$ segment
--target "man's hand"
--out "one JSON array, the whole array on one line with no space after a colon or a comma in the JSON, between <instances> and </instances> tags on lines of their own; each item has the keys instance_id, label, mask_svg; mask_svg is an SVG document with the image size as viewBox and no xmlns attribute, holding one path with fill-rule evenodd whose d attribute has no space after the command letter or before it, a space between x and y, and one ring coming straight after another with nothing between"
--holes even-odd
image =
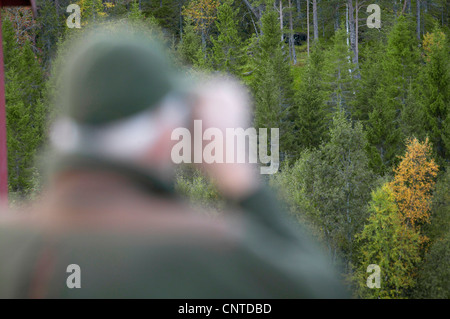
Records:
<instances>
[{"instance_id":1,"label":"man's hand","mask_svg":"<svg viewBox=\"0 0 450 319\"><path fill-rule=\"evenodd\" d=\"M234 152L235 158L232 164L226 162L227 156L226 139L226 128L240 128L247 129L250 125L250 114L251 116L250 98L245 88L236 81L228 78L217 78L200 85L195 94L196 100L193 112L193 120L202 120L202 133L209 128L216 128L222 131L223 139L223 163L215 163L208 164L203 161L198 165L202 171L214 179L220 192L225 196L232 199L238 199L247 195L259 187L259 178L257 172L257 165L248 163L248 156L246 156L246 163L237 163L236 159L238 152L248 152L248 149L237 149L237 143L234 143ZM204 143L203 147L210 142Z\"/></svg>"}]
</instances>

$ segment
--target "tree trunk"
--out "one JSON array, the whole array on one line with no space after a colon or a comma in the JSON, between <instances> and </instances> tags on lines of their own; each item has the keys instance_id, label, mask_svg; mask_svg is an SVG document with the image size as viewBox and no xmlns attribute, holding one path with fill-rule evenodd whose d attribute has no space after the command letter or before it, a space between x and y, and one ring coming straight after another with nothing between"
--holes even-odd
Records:
<instances>
[{"instance_id":1,"label":"tree trunk","mask_svg":"<svg viewBox=\"0 0 450 319\"><path fill-rule=\"evenodd\" d=\"M322 19L322 37L325 38L325 19ZM323 18L324 15L323 12L323 8L319 8L320 14Z\"/></svg>"},{"instance_id":2,"label":"tree trunk","mask_svg":"<svg viewBox=\"0 0 450 319\"><path fill-rule=\"evenodd\" d=\"M179 13L180 17L179 21L180 31L180 41L184 40L183 39L183 25L182 6L180 2L179 9Z\"/></svg>"},{"instance_id":3,"label":"tree trunk","mask_svg":"<svg viewBox=\"0 0 450 319\"><path fill-rule=\"evenodd\" d=\"M416 4L417 18L417 38L420 42L421 36L421 28L420 24L421 20L421 14L420 9L421 5L420 0L416 0Z\"/></svg>"},{"instance_id":4,"label":"tree trunk","mask_svg":"<svg viewBox=\"0 0 450 319\"><path fill-rule=\"evenodd\" d=\"M317 0L313 0L313 16L314 34L314 40L317 41L319 39L318 28L317 8Z\"/></svg>"},{"instance_id":5,"label":"tree trunk","mask_svg":"<svg viewBox=\"0 0 450 319\"><path fill-rule=\"evenodd\" d=\"M407 1L409 0L404 0L404 4L403 5L401 14L403 15L405 12L407 5Z\"/></svg>"},{"instance_id":6,"label":"tree trunk","mask_svg":"<svg viewBox=\"0 0 450 319\"><path fill-rule=\"evenodd\" d=\"M356 46L356 37L355 22L354 13L353 0L349 0L347 1L348 5L348 22L349 26L350 44L351 49L353 53L352 63L356 64L358 63L358 52Z\"/></svg>"},{"instance_id":7,"label":"tree trunk","mask_svg":"<svg viewBox=\"0 0 450 319\"><path fill-rule=\"evenodd\" d=\"M291 57L294 65L295 64L297 63L295 47L294 39L293 24L293 17L291 4L291 0L288 1L289 9L289 26L290 32L289 37L290 43Z\"/></svg>"},{"instance_id":8,"label":"tree trunk","mask_svg":"<svg viewBox=\"0 0 450 319\"><path fill-rule=\"evenodd\" d=\"M249 2L248 0L243 0L244 3L248 8L254 15L257 19L259 21L260 21L261 15Z\"/></svg>"},{"instance_id":9,"label":"tree trunk","mask_svg":"<svg viewBox=\"0 0 450 319\"><path fill-rule=\"evenodd\" d=\"M349 15L348 10L349 12L348 3L346 3L346 25L345 23L346 29L346 33L347 37L346 38L347 42L347 46L349 46Z\"/></svg>"},{"instance_id":10,"label":"tree trunk","mask_svg":"<svg viewBox=\"0 0 450 319\"><path fill-rule=\"evenodd\" d=\"M423 0L423 5L425 16L427 15L428 11L428 2L427 0ZM426 32L426 27L425 18L422 24L421 23L422 29L422 34L425 34Z\"/></svg>"},{"instance_id":11,"label":"tree trunk","mask_svg":"<svg viewBox=\"0 0 450 319\"><path fill-rule=\"evenodd\" d=\"M279 5L280 21L281 37L281 38L282 43L284 39L283 28L283 13L282 0L279 0Z\"/></svg>"},{"instance_id":12,"label":"tree trunk","mask_svg":"<svg viewBox=\"0 0 450 319\"><path fill-rule=\"evenodd\" d=\"M206 36L204 28L202 28L201 37L202 49L204 53L205 59L206 57Z\"/></svg>"},{"instance_id":13,"label":"tree trunk","mask_svg":"<svg viewBox=\"0 0 450 319\"><path fill-rule=\"evenodd\" d=\"M359 22L358 17L359 19L359 14L358 0L356 0L355 7L356 12L355 13L355 44L356 60L357 64L359 61Z\"/></svg>"},{"instance_id":14,"label":"tree trunk","mask_svg":"<svg viewBox=\"0 0 450 319\"><path fill-rule=\"evenodd\" d=\"M310 26L309 19L309 0L307 0L307 49L308 57L310 54L310 37L309 34L310 36L309 24Z\"/></svg>"},{"instance_id":15,"label":"tree trunk","mask_svg":"<svg viewBox=\"0 0 450 319\"><path fill-rule=\"evenodd\" d=\"M339 19L339 5L336 5L335 12L335 18L334 29L335 33L339 28L340 26Z\"/></svg>"}]
</instances>

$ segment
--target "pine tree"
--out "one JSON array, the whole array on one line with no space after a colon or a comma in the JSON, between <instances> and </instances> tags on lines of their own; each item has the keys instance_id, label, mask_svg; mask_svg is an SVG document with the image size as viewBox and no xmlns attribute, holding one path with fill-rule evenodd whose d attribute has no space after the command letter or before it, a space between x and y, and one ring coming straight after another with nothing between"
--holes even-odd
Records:
<instances>
[{"instance_id":1,"label":"pine tree","mask_svg":"<svg viewBox=\"0 0 450 319\"><path fill-rule=\"evenodd\" d=\"M213 26L216 19L217 9L220 4L218 0L191 0L189 4L185 7L183 11L183 15L190 19L194 25L196 31L200 33L202 42L202 46L205 51L211 27Z\"/></svg>"},{"instance_id":2,"label":"pine tree","mask_svg":"<svg viewBox=\"0 0 450 319\"><path fill-rule=\"evenodd\" d=\"M120 18L125 17L127 16L129 11L127 7L128 0L116 0L112 3L111 1L111 4L113 4L113 6L107 9L109 9L108 11L110 15L111 16L115 18ZM140 1L138 0L137 0L138 2Z\"/></svg>"},{"instance_id":3,"label":"pine tree","mask_svg":"<svg viewBox=\"0 0 450 319\"><path fill-rule=\"evenodd\" d=\"M190 65L197 66L202 63L199 63L200 58L203 54L202 46L201 42L201 38L195 30L195 27L190 19L186 19L183 35L183 40L178 44L177 50L183 62Z\"/></svg>"},{"instance_id":4,"label":"pine tree","mask_svg":"<svg viewBox=\"0 0 450 319\"><path fill-rule=\"evenodd\" d=\"M450 233L447 229L447 231L442 238L438 238L434 244L433 244L424 258L424 263L420 270L417 281L417 287L415 290L414 298L441 299L450 299L450 267L448 266L450 263Z\"/></svg>"},{"instance_id":5,"label":"pine tree","mask_svg":"<svg viewBox=\"0 0 450 319\"><path fill-rule=\"evenodd\" d=\"M296 141L299 145L299 149L308 148L314 148L318 147L327 134L327 125L329 120L327 115L329 115L326 104L326 93L324 93L323 74L324 63L323 62L323 56L321 48L315 45L312 50L309 58L297 92L296 98L298 110L298 115L296 119L296 125L298 128L298 133L296 133Z\"/></svg>"},{"instance_id":6,"label":"pine tree","mask_svg":"<svg viewBox=\"0 0 450 319\"><path fill-rule=\"evenodd\" d=\"M425 135L423 125L424 112L423 111L422 105L419 101L418 88L410 84L408 90L406 99L401 112L401 123L402 135L408 138L415 137L420 139L424 139Z\"/></svg>"},{"instance_id":7,"label":"pine tree","mask_svg":"<svg viewBox=\"0 0 450 319\"><path fill-rule=\"evenodd\" d=\"M406 98L406 93L409 85L414 82L417 75L417 68L420 61L419 53L417 48L418 44L414 33L412 23L404 16L400 16L388 36L388 41L385 59L383 59L383 73L387 76L385 85L389 90L389 97L393 99L392 103L403 104Z\"/></svg>"},{"instance_id":8,"label":"pine tree","mask_svg":"<svg viewBox=\"0 0 450 319\"><path fill-rule=\"evenodd\" d=\"M27 193L32 185L32 176L34 168L34 158L37 151L43 140L45 115L45 109L41 101L42 79L42 72L29 42L26 42L22 48L20 53L10 59L6 64L5 80L7 129L8 159L8 180L10 190L23 195ZM11 37L6 37L6 39L11 39ZM11 46L10 42L6 46Z\"/></svg>"},{"instance_id":9,"label":"pine tree","mask_svg":"<svg viewBox=\"0 0 450 319\"><path fill-rule=\"evenodd\" d=\"M323 142L317 150L303 152L301 156L292 169L282 173L297 177L295 183L288 182L281 187L288 189L294 186L298 191L294 194L289 195L299 208L304 209L316 228L322 232L322 237L328 249L331 258L337 265L340 256L343 260L344 266L348 271L348 264L351 259L354 248L354 235L361 230L367 216L366 205L370 197L370 192L373 181L373 176L368 167L368 160L363 148L366 143L362 125L358 123L353 124L347 120L342 112L337 112L333 120L329 141Z\"/></svg>"},{"instance_id":10,"label":"pine tree","mask_svg":"<svg viewBox=\"0 0 450 319\"><path fill-rule=\"evenodd\" d=\"M448 266L450 262L450 171L448 168L438 179L432 201L431 222L426 229L426 235L430 238L431 246L425 256L418 275L418 285L414 292L414 298L435 298L450 299L450 269Z\"/></svg>"},{"instance_id":11,"label":"pine tree","mask_svg":"<svg viewBox=\"0 0 450 319\"><path fill-rule=\"evenodd\" d=\"M128 15L128 19L132 21L142 21L145 19L145 15L142 12L139 7L139 2L136 0L132 2L130 8Z\"/></svg>"},{"instance_id":12,"label":"pine tree","mask_svg":"<svg viewBox=\"0 0 450 319\"><path fill-rule=\"evenodd\" d=\"M22 85L21 90L22 99L25 104L33 104L40 100L42 96L43 84L43 77L42 70L40 66L36 56L32 50L30 42L26 42L24 46L20 49L21 51L18 57L16 66Z\"/></svg>"},{"instance_id":13,"label":"pine tree","mask_svg":"<svg viewBox=\"0 0 450 319\"><path fill-rule=\"evenodd\" d=\"M425 61L426 63L423 69L421 81L421 101L423 106L424 118L424 125L428 132L440 164L450 160L450 64L449 45L444 33L437 28L433 33L427 34L424 38Z\"/></svg>"},{"instance_id":14,"label":"pine tree","mask_svg":"<svg viewBox=\"0 0 450 319\"><path fill-rule=\"evenodd\" d=\"M242 50L243 44L238 31L237 17L240 11L233 9L234 0L228 0L219 6L217 13L216 28L217 26L218 35L216 39L212 39L213 46L212 50L215 69L237 75L239 75L242 67L244 63Z\"/></svg>"},{"instance_id":15,"label":"pine tree","mask_svg":"<svg viewBox=\"0 0 450 319\"><path fill-rule=\"evenodd\" d=\"M18 42L15 33L13 26L9 18L3 16L2 20L3 46L3 52L5 68L6 70L9 64L13 64L18 54L19 50Z\"/></svg>"},{"instance_id":16,"label":"pine tree","mask_svg":"<svg viewBox=\"0 0 450 319\"><path fill-rule=\"evenodd\" d=\"M403 149L403 138L401 124L401 111L403 110L408 97L408 89L415 81L417 74L417 66L419 59L417 48L417 44L413 29L405 17L401 16L389 34L387 47L381 63L382 72L380 84L377 89L375 95L368 101L371 104L367 128L368 144L367 149L370 159L370 166L376 173L384 174L390 170L397 162L397 155L401 153Z\"/></svg>"},{"instance_id":17,"label":"pine tree","mask_svg":"<svg viewBox=\"0 0 450 319\"><path fill-rule=\"evenodd\" d=\"M419 250L419 235L413 230L408 228L403 223L392 191L386 183L380 188L373 192L369 208L370 216L367 223L361 233L357 234L356 239L359 249L354 268L354 272L351 277L356 287L357 295L362 298L407 298L408 292L415 284L415 268L420 261ZM371 263L380 267L380 288L368 289L367 284L367 268Z\"/></svg>"},{"instance_id":18,"label":"pine tree","mask_svg":"<svg viewBox=\"0 0 450 319\"><path fill-rule=\"evenodd\" d=\"M328 82L329 104L330 109L334 111L339 110L343 110L346 114L350 114L350 106L354 97L355 86L352 70L354 70L354 66L352 63L352 52L346 42L347 35L343 27L342 27L336 31L332 41L333 41L333 45L330 51L328 51L326 70L328 75L327 82Z\"/></svg>"},{"instance_id":19,"label":"pine tree","mask_svg":"<svg viewBox=\"0 0 450 319\"><path fill-rule=\"evenodd\" d=\"M359 64L359 71L361 76L360 80L356 82L356 91L355 98L351 104L350 108L350 112L353 119L361 121L366 126L369 119L369 114L373 111L375 98L378 90L381 84L383 74L383 70L381 64L382 59L385 53L385 46L381 41L377 41L375 45L366 45L362 51L362 52Z\"/></svg>"},{"instance_id":20,"label":"pine tree","mask_svg":"<svg viewBox=\"0 0 450 319\"><path fill-rule=\"evenodd\" d=\"M138 0L141 5L141 9L146 16L154 17L156 23L164 29L169 30L171 34L181 36L180 32L180 23L182 23L182 7L189 2L186 0L176 0L178 1L170 0L146 1Z\"/></svg>"},{"instance_id":21,"label":"pine tree","mask_svg":"<svg viewBox=\"0 0 450 319\"><path fill-rule=\"evenodd\" d=\"M400 150L401 132L398 126L398 114L396 110L388 105L386 105L386 97L384 94L383 88L379 87L376 92L374 97L370 101L373 106L372 110L369 114L366 130L367 130L367 141L366 150L370 160L369 165L372 170L376 173L382 175L388 172L392 166L396 164L396 157Z\"/></svg>"},{"instance_id":22,"label":"pine tree","mask_svg":"<svg viewBox=\"0 0 450 319\"><path fill-rule=\"evenodd\" d=\"M282 50L281 33L277 12L268 9L261 18L262 26L257 51L253 62L255 69L251 85L256 105L255 112L255 126L258 128L263 127L280 128L280 148L282 155L292 154L296 151L292 133L293 122L291 113L297 111L293 107L293 81L288 58Z\"/></svg>"},{"instance_id":23,"label":"pine tree","mask_svg":"<svg viewBox=\"0 0 450 319\"><path fill-rule=\"evenodd\" d=\"M83 26L93 22L96 23L100 22L107 17L107 13L105 11L102 0L78 0L78 4L80 7L82 19L81 24Z\"/></svg>"},{"instance_id":24,"label":"pine tree","mask_svg":"<svg viewBox=\"0 0 450 319\"><path fill-rule=\"evenodd\" d=\"M57 16L56 6L54 2L50 0L41 0L41 6L37 20L39 27L37 31L37 46L41 49L40 56L45 69L48 69L51 59L54 55L56 51L56 46L59 38L63 35L65 26L66 28L65 22L61 21L61 18Z\"/></svg>"}]
</instances>

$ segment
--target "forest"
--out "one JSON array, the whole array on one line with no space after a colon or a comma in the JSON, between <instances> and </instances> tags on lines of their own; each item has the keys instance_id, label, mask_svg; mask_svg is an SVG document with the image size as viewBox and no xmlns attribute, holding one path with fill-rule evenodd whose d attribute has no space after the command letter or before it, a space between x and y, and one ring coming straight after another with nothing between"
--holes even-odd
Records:
<instances>
[{"instance_id":1,"label":"forest","mask_svg":"<svg viewBox=\"0 0 450 319\"><path fill-rule=\"evenodd\" d=\"M1 10L4 52L8 157L8 180L11 204L39 197L43 174L36 163L47 145L46 137L49 124L57 112L52 102L58 90L58 79L51 75L62 61L57 56L66 49L66 40L94 24L115 20L136 21L151 26L166 46L177 66L189 66L190 72L231 74L244 84L253 98L253 126L257 128L280 128L280 171L264 179L296 222L304 226L319 243L356 298L450 298L450 44L450 0L129 0L37 0L37 16L28 8L8 8ZM224 204L212 181L190 168L178 170L176 189L195 203L200 203L219 215ZM368 265L377 265L381 271L381 288L368 288ZM69 4L78 4L81 10L80 28L68 28Z\"/></svg>"}]
</instances>

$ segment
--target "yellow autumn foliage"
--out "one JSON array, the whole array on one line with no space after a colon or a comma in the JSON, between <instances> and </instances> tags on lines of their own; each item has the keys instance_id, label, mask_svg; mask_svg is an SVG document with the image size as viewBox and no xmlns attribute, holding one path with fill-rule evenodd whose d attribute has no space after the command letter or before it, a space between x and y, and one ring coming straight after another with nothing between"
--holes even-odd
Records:
<instances>
[{"instance_id":1,"label":"yellow autumn foliage","mask_svg":"<svg viewBox=\"0 0 450 319\"><path fill-rule=\"evenodd\" d=\"M423 47L425 55L425 58L428 63L429 59L429 56L432 52L434 47L438 48L442 48L445 44L445 34L441 31L437 31L432 33L427 32L424 36L423 43Z\"/></svg>"},{"instance_id":2,"label":"yellow autumn foliage","mask_svg":"<svg viewBox=\"0 0 450 319\"><path fill-rule=\"evenodd\" d=\"M429 222L432 193L435 183L435 179L438 171L438 167L431 155L431 147L428 138L422 143L415 138L412 138L407 141L407 147L406 152L397 168L394 169L395 175L394 180L389 184L392 189L400 212L406 224L414 228L419 225Z\"/></svg>"},{"instance_id":3,"label":"yellow autumn foliage","mask_svg":"<svg viewBox=\"0 0 450 319\"><path fill-rule=\"evenodd\" d=\"M220 4L219 0L195 0L190 2L188 6L184 8L183 13L184 16L188 17L194 21L195 25L195 30L198 31L205 32L211 25L215 21L216 17L217 10Z\"/></svg>"}]
</instances>

